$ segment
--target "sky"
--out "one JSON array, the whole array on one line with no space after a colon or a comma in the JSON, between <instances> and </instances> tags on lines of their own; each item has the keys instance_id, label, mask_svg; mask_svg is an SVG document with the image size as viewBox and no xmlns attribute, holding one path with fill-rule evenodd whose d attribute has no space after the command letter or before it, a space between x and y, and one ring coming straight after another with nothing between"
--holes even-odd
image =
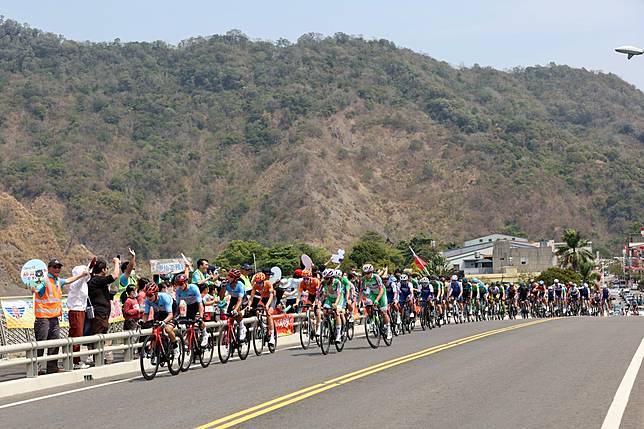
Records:
<instances>
[{"instance_id":1,"label":"sky","mask_svg":"<svg viewBox=\"0 0 644 429\"><path fill-rule=\"evenodd\" d=\"M118 38L123 42L161 40L174 44L191 37L222 34L231 29L239 29L250 38L275 41L282 37L295 42L302 34L313 32L331 35L337 32L362 36L367 39L388 39L396 44L447 62L455 66L469 66L476 64L502 69L539 64L555 63L614 73L644 91L644 55L629 60L614 51L617 46L626 45L644 46L644 0L399 0L395 1L373 0L276 1L118 0L0 0L0 15L77 41L111 41Z\"/></svg>"}]
</instances>

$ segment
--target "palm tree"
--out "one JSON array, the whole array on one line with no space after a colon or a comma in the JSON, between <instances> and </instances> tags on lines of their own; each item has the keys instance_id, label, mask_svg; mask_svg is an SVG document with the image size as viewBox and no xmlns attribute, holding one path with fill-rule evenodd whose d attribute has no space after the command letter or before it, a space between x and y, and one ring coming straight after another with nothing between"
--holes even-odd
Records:
<instances>
[{"instance_id":1,"label":"palm tree","mask_svg":"<svg viewBox=\"0 0 644 429\"><path fill-rule=\"evenodd\" d=\"M577 272L582 264L592 260L592 254L587 240L578 232L574 229L569 229L565 229L562 238L564 245L557 249L556 253L559 258L560 266L564 268L570 268Z\"/></svg>"},{"instance_id":2,"label":"palm tree","mask_svg":"<svg viewBox=\"0 0 644 429\"><path fill-rule=\"evenodd\" d=\"M581 262L579 266L579 273L582 277L582 281L586 283L592 284L592 281L599 279L599 273L594 272L596 265L593 260L588 260L590 261Z\"/></svg>"}]
</instances>

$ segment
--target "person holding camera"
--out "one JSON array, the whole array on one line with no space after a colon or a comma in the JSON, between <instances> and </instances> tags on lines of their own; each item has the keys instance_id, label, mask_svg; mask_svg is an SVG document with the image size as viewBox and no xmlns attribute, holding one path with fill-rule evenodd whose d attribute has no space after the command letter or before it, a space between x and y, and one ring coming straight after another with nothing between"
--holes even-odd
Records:
<instances>
[{"instance_id":1,"label":"person holding camera","mask_svg":"<svg viewBox=\"0 0 644 429\"><path fill-rule=\"evenodd\" d=\"M116 257L112 259L114 267L111 274L108 274L108 266L106 261L98 258L92 270L90 281L88 281L88 291L89 299L94 308L94 317L91 321L90 335L103 334L108 333L109 323L109 318L111 311L111 301L116 291L111 292L109 286L121 275L120 264L120 259ZM110 362L110 351L106 355L106 360Z\"/></svg>"},{"instance_id":2,"label":"person holding camera","mask_svg":"<svg viewBox=\"0 0 644 429\"><path fill-rule=\"evenodd\" d=\"M62 314L62 290L64 286L87 276L87 270L84 270L79 274L66 279L60 278L60 272L63 265L58 259L51 259L48 264L48 272L44 279L35 283L31 288L34 298L34 310L35 316L34 329L34 333L36 341L59 339L60 335L59 318ZM38 373L40 375L61 372L65 370L58 368L57 360L47 361L47 370L45 371L39 368ZM53 347L48 349L48 355L53 355L58 354L58 347ZM43 356L44 350L41 349L37 350L37 357Z\"/></svg>"}]
</instances>

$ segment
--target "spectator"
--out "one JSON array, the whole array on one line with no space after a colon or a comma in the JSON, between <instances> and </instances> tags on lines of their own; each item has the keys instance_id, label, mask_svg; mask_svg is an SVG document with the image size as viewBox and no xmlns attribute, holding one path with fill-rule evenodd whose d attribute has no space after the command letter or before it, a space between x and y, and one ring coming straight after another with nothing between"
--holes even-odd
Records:
<instances>
[{"instance_id":1,"label":"spectator","mask_svg":"<svg viewBox=\"0 0 644 429\"><path fill-rule=\"evenodd\" d=\"M203 285L199 287L202 296L202 300L204 307L204 320L209 321L214 320L214 311L215 299L213 294L214 292L214 286L209 286Z\"/></svg>"},{"instance_id":2,"label":"spectator","mask_svg":"<svg viewBox=\"0 0 644 429\"><path fill-rule=\"evenodd\" d=\"M212 273L208 272L209 268L209 261L205 259L199 259L197 262L197 270L194 271L191 282L201 288L202 285L209 286L213 284L212 280L216 277Z\"/></svg>"},{"instance_id":3,"label":"spectator","mask_svg":"<svg viewBox=\"0 0 644 429\"><path fill-rule=\"evenodd\" d=\"M91 321L91 335L106 334L109 328L109 318L111 311L111 303L114 293L110 292L109 285L119 278L120 274L120 261L116 256L113 260L114 267L111 276L108 272L107 262L101 258L97 260L92 271L92 276L88 283L88 292L90 301L94 308L94 317ZM111 352L106 352L105 360L110 363L113 359Z\"/></svg>"},{"instance_id":4,"label":"spectator","mask_svg":"<svg viewBox=\"0 0 644 429\"><path fill-rule=\"evenodd\" d=\"M34 332L36 341L51 340L60 338L60 330L58 317L62 315L62 288L66 285L74 282L82 278L86 277L88 271L84 270L75 276L65 279L60 278L60 272L63 265L58 259L51 259L48 264L48 273L43 281L34 284L31 289L35 295L34 300L34 311L35 315ZM56 360L47 361L47 368L46 372L40 367L37 374L39 375L61 372L65 371L59 368ZM58 354L58 347L53 347L48 349L48 356ZM43 356L44 350L40 349L36 352L38 357Z\"/></svg>"},{"instance_id":5,"label":"spectator","mask_svg":"<svg viewBox=\"0 0 644 429\"><path fill-rule=\"evenodd\" d=\"M129 285L126 290L127 296L128 296L124 305L123 310L124 317L125 319L123 329L126 330L132 330L136 329L138 320L142 317L143 309L139 304L137 297L137 292L133 285Z\"/></svg>"},{"instance_id":6,"label":"spectator","mask_svg":"<svg viewBox=\"0 0 644 429\"><path fill-rule=\"evenodd\" d=\"M241 266L240 270L241 274L240 280L243 282L245 290L247 295L249 295L251 290L252 290L252 284L250 280L250 278L252 274L252 267L250 264L246 263Z\"/></svg>"},{"instance_id":7,"label":"spectator","mask_svg":"<svg viewBox=\"0 0 644 429\"><path fill-rule=\"evenodd\" d=\"M140 278L137 282L137 299L140 307L143 308L145 301L146 297L145 288L150 282L149 279L145 278Z\"/></svg>"},{"instance_id":8,"label":"spectator","mask_svg":"<svg viewBox=\"0 0 644 429\"><path fill-rule=\"evenodd\" d=\"M136 256L135 252L130 248L127 249L131 257L129 262L122 262L120 268L122 273L119 277L119 283L118 294L121 304L124 304L128 296L126 290L129 285L136 287L138 280L135 272Z\"/></svg>"},{"instance_id":9,"label":"spectator","mask_svg":"<svg viewBox=\"0 0 644 429\"><path fill-rule=\"evenodd\" d=\"M81 337L84 335L84 330L88 297L88 293L87 278L81 278L70 284L67 301L69 324L69 338ZM89 366L82 362L80 357L76 356L73 359L73 369L84 369ZM72 271L73 276L87 271L85 266L75 266ZM73 345L73 352L76 353L80 351L80 345Z\"/></svg>"}]
</instances>

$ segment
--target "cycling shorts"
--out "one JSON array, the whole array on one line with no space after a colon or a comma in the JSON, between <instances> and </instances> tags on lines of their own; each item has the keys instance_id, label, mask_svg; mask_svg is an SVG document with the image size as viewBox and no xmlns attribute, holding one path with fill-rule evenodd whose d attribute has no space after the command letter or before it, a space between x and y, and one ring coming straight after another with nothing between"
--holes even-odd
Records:
<instances>
[{"instance_id":1,"label":"cycling shorts","mask_svg":"<svg viewBox=\"0 0 644 429\"><path fill-rule=\"evenodd\" d=\"M395 295L392 291L392 293L387 292L386 294L386 298L388 303L391 303L395 302Z\"/></svg>"},{"instance_id":2,"label":"cycling shorts","mask_svg":"<svg viewBox=\"0 0 644 429\"><path fill-rule=\"evenodd\" d=\"M400 294L399 297L399 301L404 303L405 302L409 301L408 300L411 296L411 294Z\"/></svg>"},{"instance_id":3,"label":"cycling shorts","mask_svg":"<svg viewBox=\"0 0 644 429\"><path fill-rule=\"evenodd\" d=\"M429 300L433 300L434 297L432 293L430 292L423 293L421 290L420 297L421 301L425 302L425 301Z\"/></svg>"},{"instance_id":4,"label":"cycling shorts","mask_svg":"<svg viewBox=\"0 0 644 429\"><path fill-rule=\"evenodd\" d=\"M385 311L387 308L388 302L386 294L383 294L380 298L380 300L376 300L376 299L378 295L377 293L369 292L369 293L366 297L368 301L366 302L370 302L374 305L378 306L381 310Z\"/></svg>"},{"instance_id":5,"label":"cycling shorts","mask_svg":"<svg viewBox=\"0 0 644 429\"><path fill-rule=\"evenodd\" d=\"M265 305L267 304L269 297L256 297L258 296L254 297L251 307L256 308L258 307L260 301Z\"/></svg>"},{"instance_id":6,"label":"cycling shorts","mask_svg":"<svg viewBox=\"0 0 644 429\"><path fill-rule=\"evenodd\" d=\"M186 310L186 318L190 320L195 320L197 315L199 314L199 303L195 303L187 305Z\"/></svg>"},{"instance_id":7,"label":"cycling shorts","mask_svg":"<svg viewBox=\"0 0 644 429\"><path fill-rule=\"evenodd\" d=\"M324 300L323 304L323 308L332 308L336 301L336 298L328 297ZM345 308L346 306L346 300L343 298L341 298L339 303L338 304L337 309L340 310Z\"/></svg>"},{"instance_id":8,"label":"cycling shorts","mask_svg":"<svg viewBox=\"0 0 644 429\"><path fill-rule=\"evenodd\" d=\"M238 297L230 297L230 299L229 304L227 309L227 313L231 313L235 307L239 299ZM247 295L244 295L242 302L241 308L244 308L247 304L248 300Z\"/></svg>"}]
</instances>

